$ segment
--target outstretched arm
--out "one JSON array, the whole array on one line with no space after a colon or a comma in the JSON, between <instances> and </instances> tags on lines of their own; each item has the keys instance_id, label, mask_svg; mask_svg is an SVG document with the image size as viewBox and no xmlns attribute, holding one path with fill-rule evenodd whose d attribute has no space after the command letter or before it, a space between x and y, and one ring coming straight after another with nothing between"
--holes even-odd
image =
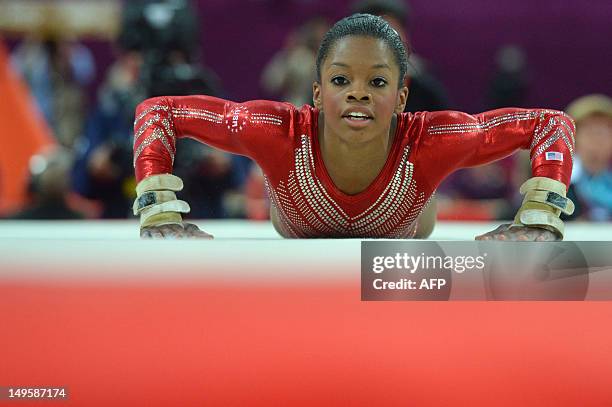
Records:
<instances>
[{"instance_id":1,"label":"outstretched arm","mask_svg":"<svg viewBox=\"0 0 612 407\"><path fill-rule=\"evenodd\" d=\"M141 236L146 237L211 237L192 225L183 224L181 214L189 211L188 204L177 199L175 192L182 190L182 181L171 175L176 151L176 138L189 137L225 151L248 156L257 161L263 157L279 154L279 137L286 137L297 115L296 109L291 104L267 101L255 101L236 103L214 97L202 96L186 96L182 97L159 97L146 100L137 107L134 128L134 164L138 185L134 213L141 216Z\"/></svg>"},{"instance_id":2,"label":"outstretched arm","mask_svg":"<svg viewBox=\"0 0 612 407\"><path fill-rule=\"evenodd\" d=\"M572 119L561 111L538 109L507 109L496 110L475 115L458 112L439 112L428 114L420 147L424 150L421 156L428 157L434 150L439 165L431 170L432 181L437 185L443 178L456 169L486 164L509 155L519 148L530 150L530 155L533 179L543 181L527 183L520 189L525 195L525 200L515 219L514 228L508 225L481 237L508 240L549 240L563 238L563 224L558 220L560 212L571 211L572 205L565 197L571 175L574 147L574 139L575 127Z\"/></svg>"}]
</instances>

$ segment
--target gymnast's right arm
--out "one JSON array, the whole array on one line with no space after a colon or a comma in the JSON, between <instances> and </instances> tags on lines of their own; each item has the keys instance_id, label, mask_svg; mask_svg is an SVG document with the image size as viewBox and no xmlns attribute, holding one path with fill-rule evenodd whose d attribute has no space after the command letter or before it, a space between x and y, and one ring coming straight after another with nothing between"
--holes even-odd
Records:
<instances>
[{"instance_id":1,"label":"gymnast's right arm","mask_svg":"<svg viewBox=\"0 0 612 407\"><path fill-rule=\"evenodd\" d=\"M137 183L137 196L133 208L135 215L140 215L142 237L188 237L211 238L212 236L200 230L194 224L183 223L181 213L189 213L189 205L176 197L175 193L183 188L182 180L172 174L177 138L189 137L228 152L247 156L257 161L265 157L274 157L274 147L279 144L277 137L286 135L293 124L293 119L296 109L291 104L268 101L253 101L237 103L209 96L185 96L181 97L158 97L145 100L137 107L134 125L134 165Z\"/></svg>"}]
</instances>

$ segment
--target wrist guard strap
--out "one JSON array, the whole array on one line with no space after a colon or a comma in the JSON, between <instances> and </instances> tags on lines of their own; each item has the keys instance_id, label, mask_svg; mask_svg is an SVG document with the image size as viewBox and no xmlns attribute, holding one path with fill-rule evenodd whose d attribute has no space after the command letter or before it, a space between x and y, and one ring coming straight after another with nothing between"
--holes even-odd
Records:
<instances>
[{"instance_id":1,"label":"wrist guard strap","mask_svg":"<svg viewBox=\"0 0 612 407\"><path fill-rule=\"evenodd\" d=\"M156 226L175 223L182 224L182 218L181 213L187 213L191 210L189 206L186 202L177 199L175 192L183 189L183 181L178 177L171 174L161 174L148 177L140 181L136 187L137 197L133 205L133 213L140 216L141 227Z\"/></svg>"},{"instance_id":2,"label":"wrist guard strap","mask_svg":"<svg viewBox=\"0 0 612 407\"><path fill-rule=\"evenodd\" d=\"M140 215L141 217L141 227L146 224L147 226L151 226L150 218L155 215L162 213L187 213L191 210L189 206L186 202L179 200L171 201L157 204L143 210Z\"/></svg>"},{"instance_id":3,"label":"wrist guard strap","mask_svg":"<svg viewBox=\"0 0 612 407\"><path fill-rule=\"evenodd\" d=\"M534 177L525 182L520 188L520 192L525 195L522 206L518 211L514 220L513 226L528 226L542 228L553 232L563 238L564 232L564 223L559 219L560 213L572 214L574 210L574 205L572 201L566 197L566 186L561 182L551 179L543 177Z\"/></svg>"},{"instance_id":4,"label":"wrist guard strap","mask_svg":"<svg viewBox=\"0 0 612 407\"><path fill-rule=\"evenodd\" d=\"M145 178L139 182L136 188L137 196L141 196L143 194L148 191L162 191L166 190L173 191L181 191L183 188L183 184L182 179L178 177L171 174L158 174L160 175L155 175Z\"/></svg>"}]
</instances>

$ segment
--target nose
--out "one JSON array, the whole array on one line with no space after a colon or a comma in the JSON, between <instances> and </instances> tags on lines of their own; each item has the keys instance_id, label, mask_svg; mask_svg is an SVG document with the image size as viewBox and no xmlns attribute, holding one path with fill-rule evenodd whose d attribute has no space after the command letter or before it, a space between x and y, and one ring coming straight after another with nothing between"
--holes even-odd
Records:
<instances>
[{"instance_id":1,"label":"nose","mask_svg":"<svg viewBox=\"0 0 612 407\"><path fill-rule=\"evenodd\" d=\"M360 87L359 88L355 88L351 89L347 92L346 97L347 102L357 102L355 101L363 102L367 102L371 101L371 94Z\"/></svg>"}]
</instances>

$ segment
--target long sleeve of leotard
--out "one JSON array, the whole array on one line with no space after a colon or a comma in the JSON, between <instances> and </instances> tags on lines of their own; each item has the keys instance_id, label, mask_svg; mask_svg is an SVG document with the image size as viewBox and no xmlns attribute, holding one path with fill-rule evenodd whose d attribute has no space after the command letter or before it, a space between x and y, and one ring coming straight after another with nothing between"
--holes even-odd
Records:
<instances>
[{"instance_id":1,"label":"long sleeve of leotard","mask_svg":"<svg viewBox=\"0 0 612 407\"><path fill-rule=\"evenodd\" d=\"M177 138L189 137L225 151L250 157L256 159L283 153L282 148L286 143L279 142L280 138L287 137L299 112L292 104L262 100L237 103L209 96L182 96L180 97L158 97L145 100L137 107L134 125L134 164L137 181L152 175L172 172Z\"/></svg>"},{"instance_id":2,"label":"long sleeve of leotard","mask_svg":"<svg viewBox=\"0 0 612 407\"><path fill-rule=\"evenodd\" d=\"M553 110L504 108L475 115L452 111L425 113L419 133L419 138L415 146L418 150L416 156L415 168L426 168L427 176L433 188L450 173L457 169L486 164L512 154L517 149L529 149L533 177L547 177L560 181L569 186L573 159L575 126L573 120L563 112Z\"/></svg>"}]
</instances>

